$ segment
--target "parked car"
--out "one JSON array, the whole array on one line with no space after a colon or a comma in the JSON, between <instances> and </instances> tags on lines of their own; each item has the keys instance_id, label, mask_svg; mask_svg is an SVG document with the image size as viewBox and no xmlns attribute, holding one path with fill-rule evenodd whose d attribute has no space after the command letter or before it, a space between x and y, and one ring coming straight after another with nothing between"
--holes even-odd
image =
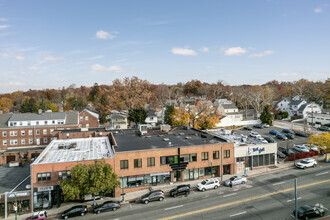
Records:
<instances>
[{"instance_id":1,"label":"parked car","mask_svg":"<svg viewBox=\"0 0 330 220\"><path fill-rule=\"evenodd\" d=\"M197 184L197 189L204 192L205 190L212 189L217 189L220 185L219 180L215 178L211 178L207 179L204 179L201 183Z\"/></svg>"},{"instance_id":2,"label":"parked car","mask_svg":"<svg viewBox=\"0 0 330 220\"><path fill-rule=\"evenodd\" d=\"M285 133L284 135L289 139L294 139L294 135L290 133Z\"/></svg>"},{"instance_id":3,"label":"parked car","mask_svg":"<svg viewBox=\"0 0 330 220\"><path fill-rule=\"evenodd\" d=\"M298 136L304 137L308 137L308 135L306 133L302 132L295 132L295 135Z\"/></svg>"},{"instance_id":4,"label":"parked car","mask_svg":"<svg viewBox=\"0 0 330 220\"><path fill-rule=\"evenodd\" d=\"M277 134L276 137L277 139L282 140L287 140L287 137L285 135L281 134Z\"/></svg>"},{"instance_id":5,"label":"parked car","mask_svg":"<svg viewBox=\"0 0 330 220\"><path fill-rule=\"evenodd\" d=\"M66 219L68 219L70 217L80 216L84 216L88 211L87 210L87 206L85 205L76 205L78 206L74 206L69 209L65 211L61 214L61 218Z\"/></svg>"},{"instance_id":6,"label":"parked car","mask_svg":"<svg viewBox=\"0 0 330 220\"><path fill-rule=\"evenodd\" d=\"M271 137L266 137L263 139L267 140L268 143L276 143L276 141Z\"/></svg>"},{"instance_id":7,"label":"parked car","mask_svg":"<svg viewBox=\"0 0 330 220\"><path fill-rule=\"evenodd\" d=\"M155 191L150 191L150 192L142 196L139 201L145 204L148 204L149 202L156 201L163 201L165 197L165 195L163 191L161 190L153 190Z\"/></svg>"},{"instance_id":8,"label":"parked car","mask_svg":"<svg viewBox=\"0 0 330 220\"><path fill-rule=\"evenodd\" d=\"M280 151L278 149L277 154L277 156L280 158L286 158L286 155Z\"/></svg>"},{"instance_id":9,"label":"parked car","mask_svg":"<svg viewBox=\"0 0 330 220\"><path fill-rule=\"evenodd\" d=\"M318 128L318 130L323 131L330 131L330 128L326 126L322 126Z\"/></svg>"},{"instance_id":10,"label":"parked car","mask_svg":"<svg viewBox=\"0 0 330 220\"><path fill-rule=\"evenodd\" d=\"M282 131L283 133L294 134L294 132L292 130L288 129L283 129Z\"/></svg>"},{"instance_id":11,"label":"parked car","mask_svg":"<svg viewBox=\"0 0 330 220\"><path fill-rule=\"evenodd\" d=\"M261 124L257 124L253 126L253 127L261 129L263 128L263 125Z\"/></svg>"},{"instance_id":12,"label":"parked car","mask_svg":"<svg viewBox=\"0 0 330 220\"><path fill-rule=\"evenodd\" d=\"M294 154L294 151L291 150L284 147L278 147L279 152L280 151L287 156L291 154Z\"/></svg>"},{"instance_id":13,"label":"parked car","mask_svg":"<svg viewBox=\"0 0 330 220\"><path fill-rule=\"evenodd\" d=\"M326 209L320 204L316 204L315 206L305 205L301 206L297 211L298 212L297 214L299 219L307 219L317 217L321 217L325 215ZM293 212L293 216L295 216L295 209Z\"/></svg>"},{"instance_id":14,"label":"parked car","mask_svg":"<svg viewBox=\"0 0 330 220\"><path fill-rule=\"evenodd\" d=\"M250 131L250 137L257 138L261 138L261 135L257 132L252 131L251 133Z\"/></svg>"},{"instance_id":15,"label":"parked car","mask_svg":"<svg viewBox=\"0 0 330 220\"><path fill-rule=\"evenodd\" d=\"M267 140L261 137L256 139L258 140L257 141L261 142L262 143L266 144L269 142Z\"/></svg>"},{"instance_id":16,"label":"parked car","mask_svg":"<svg viewBox=\"0 0 330 220\"><path fill-rule=\"evenodd\" d=\"M115 211L121 207L119 206L121 206L119 201L107 201L105 202L101 205L98 206L93 209L93 212L96 214L100 214L102 212L111 211L109 210Z\"/></svg>"},{"instance_id":17,"label":"parked car","mask_svg":"<svg viewBox=\"0 0 330 220\"><path fill-rule=\"evenodd\" d=\"M306 158L308 159L304 159L300 161L300 162L296 164L296 167L299 168L304 169L310 167L316 167L317 165L317 164L316 160L311 158Z\"/></svg>"},{"instance_id":18,"label":"parked car","mask_svg":"<svg viewBox=\"0 0 330 220\"><path fill-rule=\"evenodd\" d=\"M269 124L265 123L263 123L262 126L264 128L269 128L271 126Z\"/></svg>"},{"instance_id":19,"label":"parked car","mask_svg":"<svg viewBox=\"0 0 330 220\"><path fill-rule=\"evenodd\" d=\"M249 126L245 126L244 129L245 130L251 130L253 129Z\"/></svg>"},{"instance_id":20,"label":"parked car","mask_svg":"<svg viewBox=\"0 0 330 220\"><path fill-rule=\"evenodd\" d=\"M43 220L47 219L48 214L47 213L46 211L41 211L37 212L33 213L34 214L30 217L26 218L26 220Z\"/></svg>"},{"instance_id":21,"label":"parked car","mask_svg":"<svg viewBox=\"0 0 330 220\"><path fill-rule=\"evenodd\" d=\"M169 191L170 196L175 197L179 195L188 195L190 192L190 184L186 185L180 185L173 189Z\"/></svg>"},{"instance_id":22,"label":"parked car","mask_svg":"<svg viewBox=\"0 0 330 220\"><path fill-rule=\"evenodd\" d=\"M232 185L232 186L241 184L245 184L247 181L248 180L244 177L238 176L234 176L224 182L225 186L229 186Z\"/></svg>"},{"instance_id":23,"label":"parked car","mask_svg":"<svg viewBox=\"0 0 330 220\"><path fill-rule=\"evenodd\" d=\"M275 135L280 134L280 132L276 130L271 130L270 129L269 134Z\"/></svg>"},{"instance_id":24,"label":"parked car","mask_svg":"<svg viewBox=\"0 0 330 220\"><path fill-rule=\"evenodd\" d=\"M301 152L309 152L310 151L306 146L302 145L296 145L292 148L296 151Z\"/></svg>"}]
</instances>

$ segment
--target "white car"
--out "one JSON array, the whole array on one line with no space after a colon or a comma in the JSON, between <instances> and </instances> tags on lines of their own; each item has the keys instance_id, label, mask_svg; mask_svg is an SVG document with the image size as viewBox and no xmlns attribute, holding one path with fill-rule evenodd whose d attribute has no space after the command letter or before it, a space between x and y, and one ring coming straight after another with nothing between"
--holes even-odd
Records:
<instances>
[{"instance_id":1,"label":"white car","mask_svg":"<svg viewBox=\"0 0 330 220\"><path fill-rule=\"evenodd\" d=\"M204 179L201 183L197 184L197 189L204 192L205 190L212 189L217 189L220 185L219 180L215 178L212 178L208 179Z\"/></svg>"},{"instance_id":2,"label":"white car","mask_svg":"<svg viewBox=\"0 0 330 220\"><path fill-rule=\"evenodd\" d=\"M257 132L252 131L251 133L250 131L250 137L257 138L261 138L261 135Z\"/></svg>"},{"instance_id":3,"label":"white car","mask_svg":"<svg viewBox=\"0 0 330 220\"><path fill-rule=\"evenodd\" d=\"M300 162L296 164L296 167L299 168L304 169L310 167L316 167L317 163L315 159L309 158L305 159L304 159L300 161Z\"/></svg>"},{"instance_id":4,"label":"white car","mask_svg":"<svg viewBox=\"0 0 330 220\"><path fill-rule=\"evenodd\" d=\"M257 141L262 142L260 143L268 144L268 141L263 138L259 137L261 138L257 138Z\"/></svg>"},{"instance_id":5,"label":"white car","mask_svg":"<svg viewBox=\"0 0 330 220\"><path fill-rule=\"evenodd\" d=\"M300 145L296 145L292 148L295 150L299 152L309 152L309 148L308 148L305 146Z\"/></svg>"}]
</instances>

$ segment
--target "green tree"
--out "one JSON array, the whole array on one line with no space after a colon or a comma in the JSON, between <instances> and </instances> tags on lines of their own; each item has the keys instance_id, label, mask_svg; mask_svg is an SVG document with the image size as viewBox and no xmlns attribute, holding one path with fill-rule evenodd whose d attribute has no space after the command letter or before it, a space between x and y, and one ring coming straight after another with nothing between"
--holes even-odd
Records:
<instances>
[{"instance_id":1,"label":"green tree","mask_svg":"<svg viewBox=\"0 0 330 220\"><path fill-rule=\"evenodd\" d=\"M273 116L270 112L270 106L268 105L266 105L263 110L263 111L260 116L260 121L261 119L262 123L266 123L271 126L272 126Z\"/></svg>"},{"instance_id":2,"label":"green tree","mask_svg":"<svg viewBox=\"0 0 330 220\"><path fill-rule=\"evenodd\" d=\"M91 194L108 193L112 192L114 189L120 185L117 175L115 174L111 165L106 163L105 164L105 160L95 160L93 164L86 165L84 164L78 164L71 169L71 177L59 182L59 184L63 191L64 201L74 200L79 198L82 199L87 194Z\"/></svg>"},{"instance_id":3,"label":"green tree","mask_svg":"<svg viewBox=\"0 0 330 220\"><path fill-rule=\"evenodd\" d=\"M132 122L133 122L137 125L138 124L144 124L145 122L146 117L147 119L148 114L146 110L145 109L140 107L140 108L131 109L129 110L128 119L129 120Z\"/></svg>"},{"instance_id":4,"label":"green tree","mask_svg":"<svg viewBox=\"0 0 330 220\"><path fill-rule=\"evenodd\" d=\"M88 100L91 101L95 101L97 98L100 92L100 88L98 84L96 82L93 87L88 96Z\"/></svg>"},{"instance_id":5,"label":"green tree","mask_svg":"<svg viewBox=\"0 0 330 220\"><path fill-rule=\"evenodd\" d=\"M21 105L20 110L18 110L22 113L30 112L32 113L36 113L38 112L38 108L39 106L34 98L28 98L26 99L25 99Z\"/></svg>"},{"instance_id":6,"label":"green tree","mask_svg":"<svg viewBox=\"0 0 330 220\"><path fill-rule=\"evenodd\" d=\"M173 105L170 105L166 106L166 107L164 115L164 120L165 124L167 124L172 125L172 121L171 117L170 117L172 113L173 113L175 109Z\"/></svg>"}]
</instances>

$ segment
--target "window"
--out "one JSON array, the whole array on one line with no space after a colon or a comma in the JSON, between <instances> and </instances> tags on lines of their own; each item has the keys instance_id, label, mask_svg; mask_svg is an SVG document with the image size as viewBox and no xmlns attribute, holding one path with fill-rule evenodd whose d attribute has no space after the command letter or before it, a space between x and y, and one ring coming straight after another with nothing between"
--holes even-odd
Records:
<instances>
[{"instance_id":1,"label":"window","mask_svg":"<svg viewBox=\"0 0 330 220\"><path fill-rule=\"evenodd\" d=\"M31 122L29 120L27 123L28 126L31 126Z\"/></svg>"},{"instance_id":2,"label":"window","mask_svg":"<svg viewBox=\"0 0 330 220\"><path fill-rule=\"evenodd\" d=\"M138 159L134 159L134 168L141 168L142 166L142 159L140 158Z\"/></svg>"},{"instance_id":3,"label":"window","mask_svg":"<svg viewBox=\"0 0 330 220\"><path fill-rule=\"evenodd\" d=\"M25 139L21 139L21 144L24 145L25 145Z\"/></svg>"},{"instance_id":4,"label":"window","mask_svg":"<svg viewBox=\"0 0 330 220\"><path fill-rule=\"evenodd\" d=\"M50 134L52 134L54 130L55 129L50 129Z\"/></svg>"},{"instance_id":5,"label":"window","mask_svg":"<svg viewBox=\"0 0 330 220\"><path fill-rule=\"evenodd\" d=\"M162 165L169 164L178 163L178 157L177 155L175 156L166 156L160 157L160 164Z\"/></svg>"},{"instance_id":6,"label":"window","mask_svg":"<svg viewBox=\"0 0 330 220\"><path fill-rule=\"evenodd\" d=\"M48 142L48 138L43 138L43 142L46 143Z\"/></svg>"},{"instance_id":7,"label":"window","mask_svg":"<svg viewBox=\"0 0 330 220\"><path fill-rule=\"evenodd\" d=\"M48 172L46 173L37 173L37 180L40 181L47 181L51 180L51 175L50 174L52 173Z\"/></svg>"},{"instance_id":8,"label":"window","mask_svg":"<svg viewBox=\"0 0 330 220\"><path fill-rule=\"evenodd\" d=\"M202 160L208 160L208 152L202 152Z\"/></svg>"},{"instance_id":9,"label":"window","mask_svg":"<svg viewBox=\"0 0 330 220\"><path fill-rule=\"evenodd\" d=\"M36 133L38 136L40 133L40 132L37 128Z\"/></svg>"},{"instance_id":10,"label":"window","mask_svg":"<svg viewBox=\"0 0 330 220\"><path fill-rule=\"evenodd\" d=\"M31 135L33 134L31 129L30 131L29 129L28 134Z\"/></svg>"},{"instance_id":11,"label":"window","mask_svg":"<svg viewBox=\"0 0 330 220\"><path fill-rule=\"evenodd\" d=\"M120 169L128 169L128 160L121 160L120 163Z\"/></svg>"},{"instance_id":12,"label":"window","mask_svg":"<svg viewBox=\"0 0 330 220\"><path fill-rule=\"evenodd\" d=\"M7 144L7 140L3 140L3 145L6 146Z\"/></svg>"},{"instance_id":13,"label":"window","mask_svg":"<svg viewBox=\"0 0 330 220\"><path fill-rule=\"evenodd\" d=\"M47 134L47 129L43 129L43 134Z\"/></svg>"},{"instance_id":14,"label":"window","mask_svg":"<svg viewBox=\"0 0 330 220\"><path fill-rule=\"evenodd\" d=\"M25 136L25 130L21 130L21 136Z\"/></svg>"},{"instance_id":15,"label":"window","mask_svg":"<svg viewBox=\"0 0 330 220\"><path fill-rule=\"evenodd\" d=\"M39 125L39 121L36 121L36 125Z\"/></svg>"},{"instance_id":16,"label":"window","mask_svg":"<svg viewBox=\"0 0 330 220\"><path fill-rule=\"evenodd\" d=\"M17 145L18 144L18 140L17 139L13 139L11 140L10 141L10 145Z\"/></svg>"},{"instance_id":17,"label":"window","mask_svg":"<svg viewBox=\"0 0 330 220\"><path fill-rule=\"evenodd\" d=\"M85 116L85 120L88 121L89 120L88 116Z\"/></svg>"},{"instance_id":18,"label":"window","mask_svg":"<svg viewBox=\"0 0 330 220\"><path fill-rule=\"evenodd\" d=\"M33 144L33 139L31 137L29 140L29 144Z\"/></svg>"},{"instance_id":19,"label":"window","mask_svg":"<svg viewBox=\"0 0 330 220\"><path fill-rule=\"evenodd\" d=\"M3 137L7 137L7 131L3 131L2 134Z\"/></svg>"},{"instance_id":20,"label":"window","mask_svg":"<svg viewBox=\"0 0 330 220\"><path fill-rule=\"evenodd\" d=\"M190 162L198 161L197 160L197 153L193 153L195 154L190 154Z\"/></svg>"},{"instance_id":21,"label":"window","mask_svg":"<svg viewBox=\"0 0 330 220\"><path fill-rule=\"evenodd\" d=\"M150 157L148 158L147 159L147 165L148 167L153 166L155 166L155 157Z\"/></svg>"},{"instance_id":22,"label":"window","mask_svg":"<svg viewBox=\"0 0 330 220\"><path fill-rule=\"evenodd\" d=\"M83 121L83 117L81 115L80 120L81 121Z\"/></svg>"},{"instance_id":23,"label":"window","mask_svg":"<svg viewBox=\"0 0 330 220\"><path fill-rule=\"evenodd\" d=\"M213 159L219 159L219 151L213 151Z\"/></svg>"},{"instance_id":24,"label":"window","mask_svg":"<svg viewBox=\"0 0 330 220\"><path fill-rule=\"evenodd\" d=\"M55 120L54 121L53 119L52 124L55 124Z\"/></svg>"},{"instance_id":25,"label":"window","mask_svg":"<svg viewBox=\"0 0 330 220\"><path fill-rule=\"evenodd\" d=\"M10 131L10 136L17 136L17 131Z\"/></svg>"},{"instance_id":26,"label":"window","mask_svg":"<svg viewBox=\"0 0 330 220\"><path fill-rule=\"evenodd\" d=\"M48 123L48 121L44 121L44 124L47 125Z\"/></svg>"},{"instance_id":27,"label":"window","mask_svg":"<svg viewBox=\"0 0 330 220\"><path fill-rule=\"evenodd\" d=\"M89 124L86 124L86 128L89 128Z\"/></svg>"},{"instance_id":28,"label":"window","mask_svg":"<svg viewBox=\"0 0 330 220\"><path fill-rule=\"evenodd\" d=\"M70 170L65 170L67 171L59 171L58 174L58 178L59 180L63 180L69 178L71 178L71 175Z\"/></svg>"},{"instance_id":29,"label":"window","mask_svg":"<svg viewBox=\"0 0 330 220\"><path fill-rule=\"evenodd\" d=\"M224 158L230 158L230 150L224 150Z\"/></svg>"}]
</instances>

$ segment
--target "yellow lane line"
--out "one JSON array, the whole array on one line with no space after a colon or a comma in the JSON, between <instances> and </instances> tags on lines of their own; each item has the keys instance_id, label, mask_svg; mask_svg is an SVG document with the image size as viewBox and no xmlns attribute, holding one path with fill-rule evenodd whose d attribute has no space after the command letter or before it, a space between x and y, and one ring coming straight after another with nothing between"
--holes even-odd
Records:
<instances>
[{"instance_id":1,"label":"yellow lane line","mask_svg":"<svg viewBox=\"0 0 330 220\"><path fill-rule=\"evenodd\" d=\"M167 220L174 219L187 216L196 214L209 211L212 210L229 206L246 202L258 199L267 197L278 194L294 190L294 187L293 187L291 188L290 188L265 194L258 196L252 197L245 199L228 203L214 206L207 208L202 209L181 214L173 216L160 219L158 220ZM316 185L328 182L330 182L330 178L326 180L320 181L304 185L299 186L296 188L300 189Z\"/></svg>"}]
</instances>

